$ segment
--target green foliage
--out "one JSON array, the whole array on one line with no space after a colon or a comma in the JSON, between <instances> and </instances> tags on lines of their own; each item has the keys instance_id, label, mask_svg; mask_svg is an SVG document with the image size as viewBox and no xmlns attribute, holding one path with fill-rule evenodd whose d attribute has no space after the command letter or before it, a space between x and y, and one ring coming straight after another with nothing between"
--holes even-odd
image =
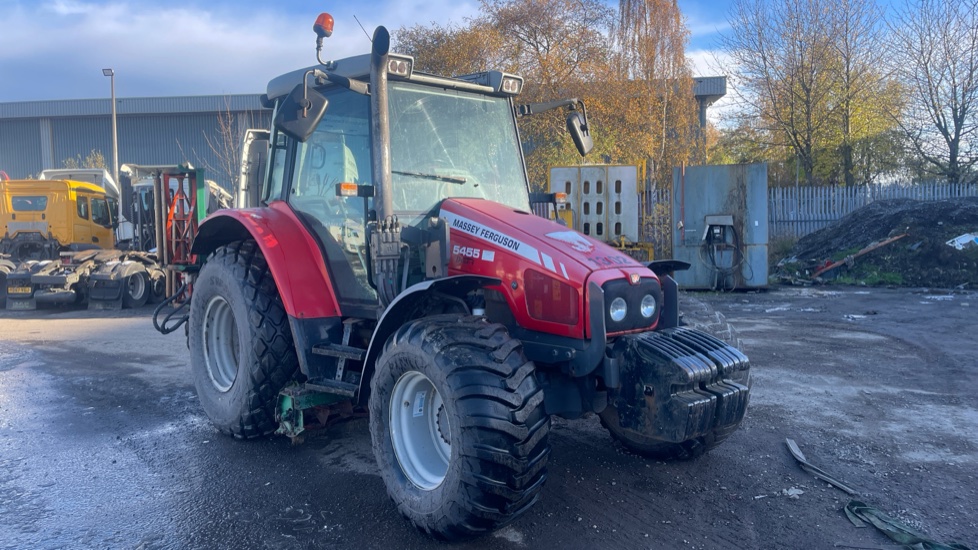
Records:
<instances>
[{"instance_id":1,"label":"green foliage","mask_svg":"<svg viewBox=\"0 0 978 550\"><path fill-rule=\"evenodd\" d=\"M831 256L831 261L835 262L838 261L844 260L846 257L851 256L859 252L863 248L859 247L855 247L837 252Z\"/></svg>"},{"instance_id":2,"label":"green foliage","mask_svg":"<svg viewBox=\"0 0 978 550\"><path fill-rule=\"evenodd\" d=\"M839 284L869 286L904 285L904 277L899 273L880 270L874 266L868 265L863 267L841 275L833 279L828 279L828 282Z\"/></svg>"}]
</instances>

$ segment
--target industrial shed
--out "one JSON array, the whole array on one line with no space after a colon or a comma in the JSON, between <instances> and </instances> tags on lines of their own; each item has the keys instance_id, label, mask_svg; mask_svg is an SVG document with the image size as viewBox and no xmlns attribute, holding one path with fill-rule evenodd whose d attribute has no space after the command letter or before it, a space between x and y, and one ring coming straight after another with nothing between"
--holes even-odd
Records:
<instances>
[{"instance_id":1,"label":"industrial shed","mask_svg":"<svg viewBox=\"0 0 978 550\"><path fill-rule=\"evenodd\" d=\"M137 98L117 98L118 147L120 164L172 164L188 162L207 171L205 175L230 189L232 182L218 168L220 162L208 141L215 145L221 142L220 116L232 120L236 147L244 129L252 127L268 128L272 111L262 108L258 94L236 95ZM111 99L35 101L0 103L0 168L12 178L35 177L43 168L62 168L66 159L88 156L93 149L102 153L108 166L112 161Z\"/></svg>"}]
</instances>

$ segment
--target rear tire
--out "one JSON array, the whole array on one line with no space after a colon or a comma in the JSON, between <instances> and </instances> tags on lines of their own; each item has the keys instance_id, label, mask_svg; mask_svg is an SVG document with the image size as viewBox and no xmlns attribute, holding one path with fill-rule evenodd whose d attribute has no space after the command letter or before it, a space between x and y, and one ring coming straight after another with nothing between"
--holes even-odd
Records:
<instances>
[{"instance_id":1,"label":"rear tire","mask_svg":"<svg viewBox=\"0 0 978 550\"><path fill-rule=\"evenodd\" d=\"M137 308L146 304L148 300L150 292L150 285L148 276L145 270L140 270L127 276L123 290L123 307L128 308Z\"/></svg>"},{"instance_id":2,"label":"rear tire","mask_svg":"<svg viewBox=\"0 0 978 550\"><path fill-rule=\"evenodd\" d=\"M371 384L370 427L374 453L389 494L402 515L422 531L444 540L466 539L486 533L514 520L533 505L545 481L550 421L543 407L543 393L535 378L533 364L525 359L519 341L511 339L503 325L487 323L483 318L440 315L409 322L390 337L378 361Z\"/></svg>"},{"instance_id":3,"label":"rear tire","mask_svg":"<svg viewBox=\"0 0 978 550\"><path fill-rule=\"evenodd\" d=\"M208 417L219 430L239 438L251 438L270 434L276 429L275 410L279 391L298 374L298 361L292 338L287 315L265 259L253 240L235 242L217 249L204 264L195 282L189 325L189 343L194 381L201 404Z\"/></svg>"}]
</instances>

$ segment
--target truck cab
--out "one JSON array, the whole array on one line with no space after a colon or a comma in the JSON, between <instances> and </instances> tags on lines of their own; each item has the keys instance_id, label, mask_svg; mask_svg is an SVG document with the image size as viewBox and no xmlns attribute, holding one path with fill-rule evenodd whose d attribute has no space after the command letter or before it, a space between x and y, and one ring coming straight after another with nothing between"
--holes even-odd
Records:
<instances>
[{"instance_id":1,"label":"truck cab","mask_svg":"<svg viewBox=\"0 0 978 550\"><path fill-rule=\"evenodd\" d=\"M61 250L82 250L94 248L113 248L115 243L113 231L117 221L118 206L116 200L106 195L104 189L92 183L69 180L11 180L0 182L0 228L2 235L0 242L0 252L8 255L15 261L57 259Z\"/></svg>"}]
</instances>

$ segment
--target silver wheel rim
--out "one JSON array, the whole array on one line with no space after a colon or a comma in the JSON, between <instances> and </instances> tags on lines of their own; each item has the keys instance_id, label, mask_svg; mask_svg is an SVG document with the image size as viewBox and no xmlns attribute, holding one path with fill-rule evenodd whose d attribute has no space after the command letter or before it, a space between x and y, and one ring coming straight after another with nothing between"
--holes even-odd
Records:
<instances>
[{"instance_id":1,"label":"silver wheel rim","mask_svg":"<svg viewBox=\"0 0 978 550\"><path fill-rule=\"evenodd\" d=\"M234 383L237 373L237 329L232 310L228 302L222 296L214 296L208 303L206 307L203 321L203 331L204 357L209 377L215 388L222 392L227 392Z\"/></svg>"},{"instance_id":2,"label":"silver wheel rim","mask_svg":"<svg viewBox=\"0 0 978 550\"><path fill-rule=\"evenodd\" d=\"M137 273L128 277L128 282L127 284L129 296L134 300L139 300L146 291L146 282L144 278L141 274Z\"/></svg>"},{"instance_id":3,"label":"silver wheel rim","mask_svg":"<svg viewBox=\"0 0 978 550\"><path fill-rule=\"evenodd\" d=\"M402 375L395 384L391 397L389 427L395 455L404 474L414 485L423 490L433 490L442 483L447 473L451 455L450 429L443 399L426 376L415 370Z\"/></svg>"}]
</instances>

